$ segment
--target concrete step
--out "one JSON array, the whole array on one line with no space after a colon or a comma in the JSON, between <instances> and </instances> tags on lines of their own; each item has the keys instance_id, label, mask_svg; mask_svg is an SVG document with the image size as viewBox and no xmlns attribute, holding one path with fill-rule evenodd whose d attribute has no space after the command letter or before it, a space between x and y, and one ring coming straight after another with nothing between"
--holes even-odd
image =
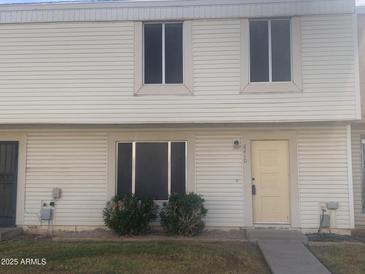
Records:
<instances>
[{"instance_id":1,"label":"concrete step","mask_svg":"<svg viewBox=\"0 0 365 274\"><path fill-rule=\"evenodd\" d=\"M281 241L298 242L306 244L308 241L307 237L302 233L299 231L294 230L278 229L248 229L247 232L247 237L249 241L251 241L255 242L261 240L274 240Z\"/></svg>"},{"instance_id":2,"label":"concrete step","mask_svg":"<svg viewBox=\"0 0 365 274\"><path fill-rule=\"evenodd\" d=\"M5 228L1 228L0 226L0 241L4 241L13 239L17 237L23 233L23 232L22 228L17 227Z\"/></svg>"},{"instance_id":3,"label":"concrete step","mask_svg":"<svg viewBox=\"0 0 365 274\"><path fill-rule=\"evenodd\" d=\"M330 274L327 268L323 265L320 262L302 243L298 242L294 242L274 240L258 240L258 245L270 269L273 274L319 274Z\"/></svg>"}]
</instances>

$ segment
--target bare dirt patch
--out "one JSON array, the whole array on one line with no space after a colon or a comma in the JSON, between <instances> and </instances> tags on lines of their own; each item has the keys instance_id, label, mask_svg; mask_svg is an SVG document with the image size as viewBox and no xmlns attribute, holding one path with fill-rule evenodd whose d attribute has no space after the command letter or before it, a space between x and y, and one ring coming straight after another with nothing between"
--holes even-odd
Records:
<instances>
[{"instance_id":1,"label":"bare dirt patch","mask_svg":"<svg viewBox=\"0 0 365 274\"><path fill-rule=\"evenodd\" d=\"M40 234L28 230L20 239L36 240L49 239L60 241L66 240L73 241L85 240L92 241L182 241L236 241L247 241L245 230L231 230L227 231L217 230L207 230L197 236L191 237L173 236L167 235L161 230L155 229L149 234L137 236L126 236L120 237L111 231L104 229L94 229L96 230L84 231L62 231L44 232Z\"/></svg>"}]
</instances>

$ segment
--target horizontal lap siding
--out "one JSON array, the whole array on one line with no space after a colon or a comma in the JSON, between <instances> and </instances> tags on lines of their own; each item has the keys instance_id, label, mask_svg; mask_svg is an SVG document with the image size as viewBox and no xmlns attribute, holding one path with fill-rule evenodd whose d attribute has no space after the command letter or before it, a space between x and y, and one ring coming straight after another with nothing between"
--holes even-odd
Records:
<instances>
[{"instance_id":1,"label":"horizontal lap siding","mask_svg":"<svg viewBox=\"0 0 365 274\"><path fill-rule=\"evenodd\" d=\"M42 133L32 132L28 134L27 149L27 155L25 195L25 225L36 225L40 223L39 218L39 212L42 200L49 201L52 197L52 189L58 187L62 189L62 198L56 202L55 225L102 225L102 211L106 203L107 175L107 140L106 133L61 131L53 131Z\"/></svg>"},{"instance_id":2,"label":"horizontal lap siding","mask_svg":"<svg viewBox=\"0 0 365 274\"><path fill-rule=\"evenodd\" d=\"M194 96L134 96L134 22L65 23L43 24L1 25L0 61L0 123L138 123L243 122L324 120L353 119L355 115L354 51L352 29L352 15L334 15L302 17L301 22L302 28L303 92L291 93L268 93L240 94L240 20L192 20L192 52L193 90Z\"/></svg>"},{"instance_id":3,"label":"horizontal lap siding","mask_svg":"<svg viewBox=\"0 0 365 274\"><path fill-rule=\"evenodd\" d=\"M195 101L202 100L205 105L195 104L190 107L199 107L199 118L209 121L227 120L232 121L270 121L340 119L355 116L354 48L352 30L352 15L342 16L314 16L301 18L302 38L302 62L303 92L293 93L254 93L240 94L240 20L201 20L193 21L193 86ZM337 35L333 35L333 29L337 31ZM330 46L332 51L327 51ZM191 115L195 115L192 110Z\"/></svg>"},{"instance_id":4,"label":"horizontal lap siding","mask_svg":"<svg viewBox=\"0 0 365 274\"><path fill-rule=\"evenodd\" d=\"M118 110L131 104L125 98L133 98L134 58L134 24L130 22L113 22L105 23L92 23L29 24L0 26L0 35L4 38L0 44L0 122L28 122L32 121L56 123L79 122L107 122L109 117L118 116Z\"/></svg>"},{"instance_id":5,"label":"horizontal lap siding","mask_svg":"<svg viewBox=\"0 0 365 274\"><path fill-rule=\"evenodd\" d=\"M243 226L245 219L245 211L243 185L243 161L242 150L233 148L232 143L233 139L239 136L239 132L229 131L219 131L209 132L205 132L197 133L195 141L196 143L195 157L196 161L196 191L204 196L206 206L208 210L206 223L210 226Z\"/></svg>"},{"instance_id":6,"label":"horizontal lap siding","mask_svg":"<svg viewBox=\"0 0 365 274\"><path fill-rule=\"evenodd\" d=\"M308 129L298 130L298 167L299 191L301 214L301 224L303 228L315 228L319 226L320 202L339 201L339 208L336 212L336 226L339 228L348 228L350 225L350 216L348 182L347 151L346 140L346 127L326 127L321 129Z\"/></svg>"},{"instance_id":7,"label":"horizontal lap siding","mask_svg":"<svg viewBox=\"0 0 365 274\"><path fill-rule=\"evenodd\" d=\"M67 130L28 131L27 136L27 152L25 202L25 225L39 225L39 212L42 200L50 201L53 187L60 187L63 191L62 197L56 204L55 225L103 225L102 213L107 197L107 137L111 130ZM297 152L300 219L302 228L317 228L319 223L320 202L336 201L340 202L336 223L338 228L348 228L350 221L346 135L346 128L342 126L320 127L280 128L284 130L292 130L297 132ZM243 148L233 148L232 141L237 138L244 138L247 133L254 132L249 129L219 128L215 129L186 129L194 136L195 150L195 174L196 192L203 195L208 209L207 226L246 226L250 223L251 207L247 199L251 194L245 192L244 183L245 178L243 156ZM354 177L355 199L358 197L356 193L357 168L354 160ZM275 128L270 128L266 136L270 139L270 132ZM355 152L353 147L353 158L359 157ZM355 201L355 209L359 204Z\"/></svg>"},{"instance_id":8,"label":"horizontal lap siding","mask_svg":"<svg viewBox=\"0 0 365 274\"><path fill-rule=\"evenodd\" d=\"M342 126L320 128L316 127L304 128L297 128L297 149L298 179L300 218L302 228L317 228L319 224L320 202L339 201L339 208L336 212L336 228L350 228L350 222L349 215L350 211L349 202L346 128ZM214 226L244 226L248 224L251 207L247 202L246 198L248 194L244 192L243 153L241 149L233 149L232 140L241 136L245 136L245 132L230 130L218 131L197 132L196 137L196 149L195 153L196 163L196 191L205 197L208 210L207 224Z\"/></svg>"},{"instance_id":9,"label":"horizontal lap siding","mask_svg":"<svg viewBox=\"0 0 365 274\"><path fill-rule=\"evenodd\" d=\"M358 129L356 128L352 130L352 153L353 175L354 202L355 226L365 226L365 215L362 210L363 199L362 195L363 191L362 186L363 175L362 170L362 160L361 135L365 135L365 129Z\"/></svg>"},{"instance_id":10,"label":"horizontal lap siding","mask_svg":"<svg viewBox=\"0 0 365 274\"><path fill-rule=\"evenodd\" d=\"M53 131L42 133L31 132L28 134L25 209L25 225L39 225L39 211L42 200L50 201L53 187L59 187L63 190L62 198L56 202L56 208L55 225L102 225L102 213L106 200L107 176L107 133L95 132ZM243 226L245 221L245 211L243 187L243 162L242 149L234 149L231 141L241 135L238 131L217 130L197 132L195 136L196 182L196 191L204 196L208 210L207 225L212 226Z\"/></svg>"},{"instance_id":11,"label":"horizontal lap siding","mask_svg":"<svg viewBox=\"0 0 365 274\"><path fill-rule=\"evenodd\" d=\"M355 111L356 99L356 91L354 49L353 18L348 15L334 17L330 16L312 17L303 17L301 21L302 29L302 59L303 79L304 95L318 99L312 106L316 104L325 106L326 104L332 105L334 109L326 114L336 117L341 114L347 115ZM327 99L327 103L321 101ZM309 107L306 111L310 111Z\"/></svg>"},{"instance_id":12,"label":"horizontal lap siding","mask_svg":"<svg viewBox=\"0 0 365 274\"><path fill-rule=\"evenodd\" d=\"M240 84L240 20L227 20L217 21L209 20L207 21L194 21L192 37L193 43L193 75L194 81L193 85L195 94L200 98L205 98L207 105L217 103L218 98L223 99L220 111L225 108L232 107L231 111L236 112L244 111L237 108L239 105L233 104L226 99L232 99L237 96Z\"/></svg>"}]
</instances>

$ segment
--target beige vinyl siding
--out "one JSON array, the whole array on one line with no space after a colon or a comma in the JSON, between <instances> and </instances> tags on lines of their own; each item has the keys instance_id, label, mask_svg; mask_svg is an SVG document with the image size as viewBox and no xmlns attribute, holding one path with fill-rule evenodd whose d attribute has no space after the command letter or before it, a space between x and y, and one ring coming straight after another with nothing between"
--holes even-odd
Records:
<instances>
[{"instance_id":1,"label":"beige vinyl siding","mask_svg":"<svg viewBox=\"0 0 365 274\"><path fill-rule=\"evenodd\" d=\"M98 22L26 24L8 24L0 25L0 34L2 38L0 45L0 123L88 123L96 124L175 123L205 123L295 121L352 120L357 117L354 65L354 44L352 15L305 16L301 17L303 91L287 93L240 93L240 21L235 19L216 20L192 20L192 47L193 95L177 96L172 95L150 96L134 96L134 22Z\"/></svg>"},{"instance_id":2,"label":"beige vinyl siding","mask_svg":"<svg viewBox=\"0 0 365 274\"><path fill-rule=\"evenodd\" d=\"M350 213L351 209L349 197L347 139L345 126L332 126L330 127L315 127L281 128L281 130L295 130L297 138L297 154L299 201L292 201L292 203L299 202L301 228L316 229L319 224L320 202L339 201L339 208L336 212L335 221L337 228L351 228ZM234 149L231 142L236 138L245 138L246 134L255 130L243 129L239 130L221 129L196 132L196 149L195 153L196 169L196 191L205 197L208 209L207 224L213 226L247 226L250 222L249 218L251 207L247 198L251 194L245 192L245 184L250 182L248 175L243 174L244 166L243 160L244 154L243 149ZM269 132L265 137L270 138Z\"/></svg>"},{"instance_id":3,"label":"beige vinyl siding","mask_svg":"<svg viewBox=\"0 0 365 274\"><path fill-rule=\"evenodd\" d=\"M46 131L40 133L30 132L28 136L28 140L25 205L26 209L25 220L26 225L39 225L39 211L42 200L50 200L52 187L61 187L63 191L63 197L57 203L55 225L102 225L102 210L106 202L107 176L106 172L107 144L106 133L102 133L98 130L94 131ZM243 189L243 160L242 149L233 149L232 140L240 136L240 131L228 130L220 130L196 131L195 140L195 157L195 190L204 196L208 210L207 226L244 226L247 207L244 205L245 201Z\"/></svg>"},{"instance_id":4,"label":"beige vinyl siding","mask_svg":"<svg viewBox=\"0 0 365 274\"><path fill-rule=\"evenodd\" d=\"M365 14L361 13L357 15L358 39L358 53L359 69L359 73L360 97L362 113L362 117L364 120L365 116L365 76L364 78L365 72Z\"/></svg>"},{"instance_id":5,"label":"beige vinyl siding","mask_svg":"<svg viewBox=\"0 0 365 274\"><path fill-rule=\"evenodd\" d=\"M194 153L195 178L189 183L196 192L203 195L208 211L206 222L207 226L230 227L238 227L251 226L252 209L250 188L251 176L247 173L250 157L244 146L248 149L249 143L248 138L254 133L261 132L258 138L287 139L284 134L277 137L276 133L289 132L291 141L296 141L297 145L291 153L297 154L298 195L292 195L300 198L290 203L299 203L297 215L300 220L299 227L313 229L319 226L320 202L339 201L339 208L336 212L336 228L351 228L348 174L346 136L346 126L297 126L289 126L260 128L228 127L155 128L159 135L164 137L164 131L168 135L173 129L177 135L180 131L190 136L195 148L187 153ZM137 129L123 130L115 128L90 127L82 129L56 129L26 130L27 140L27 151L24 225L39 225L39 212L42 200L50 201L52 188L59 187L63 190L62 198L56 202L55 225L92 226L103 225L102 212L107 199L108 178L112 173L108 174L108 166L116 164L108 161L108 136L123 133L126 137L131 131L131 138L143 139L155 130ZM239 137L242 142L241 148L233 148L232 141ZM354 164L354 187L356 187L356 168ZM295 176L291 175L291 180L295 180Z\"/></svg>"},{"instance_id":6,"label":"beige vinyl siding","mask_svg":"<svg viewBox=\"0 0 365 274\"><path fill-rule=\"evenodd\" d=\"M349 113L356 108L356 86L355 71L357 68L355 64L355 48L353 28L354 18L348 15L334 17L330 16L312 17L303 17L301 22L302 28L302 55L303 77L304 95L316 100L312 105L318 104L318 106L323 104L323 100L328 100L324 105L328 104L334 107L328 114L334 117L345 113ZM311 108L306 108L308 112Z\"/></svg>"},{"instance_id":7,"label":"beige vinyl siding","mask_svg":"<svg viewBox=\"0 0 365 274\"><path fill-rule=\"evenodd\" d=\"M41 201L50 201L52 198L52 188L57 187L62 188L62 198L56 202L56 207L54 225L102 225L102 211L105 205L106 199L107 181L107 138L105 133L97 132L57 131L29 132L27 139L27 152L26 175L25 202L25 216L24 221L26 225L40 225L39 214L41 205Z\"/></svg>"},{"instance_id":8,"label":"beige vinyl siding","mask_svg":"<svg viewBox=\"0 0 365 274\"><path fill-rule=\"evenodd\" d=\"M362 195L363 191L362 182L363 178L362 165L362 156L361 139L361 135L365 135L365 129L357 128L359 127L354 127L352 131L352 153L353 175L354 202L355 226L357 227L361 227L365 226L365 215L362 210L363 199Z\"/></svg>"},{"instance_id":9,"label":"beige vinyl siding","mask_svg":"<svg viewBox=\"0 0 365 274\"><path fill-rule=\"evenodd\" d=\"M127 98L132 98L133 82L134 46L133 42L134 24L129 22L116 22L102 23L93 23L34 24L12 25L0 25L0 32L4 39L0 46L0 55L2 60L0 64L0 105L3 112L0 116L7 117L0 122L37 121L42 122L46 121L58 123L63 122L108 122L107 117L113 117L119 108L127 108L131 112Z\"/></svg>"},{"instance_id":10,"label":"beige vinyl siding","mask_svg":"<svg viewBox=\"0 0 365 274\"><path fill-rule=\"evenodd\" d=\"M338 228L351 228L350 223L350 215L349 194L347 155L346 134L346 127L325 127L321 128L298 130L298 171L301 215L301 223L303 228L314 228L319 226L320 203L323 202L335 201L339 202L339 208L336 212L336 224Z\"/></svg>"},{"instance_id":11,"label":"beige vinyl siding","mask_svg":"<svg viewBox=\"0 0 365 274\"><path fill-rule=\"evenodd\" d=\"M98 129L89 131L61 130L45 130L28 133L25 208L25 225L39 225L39 211L42 200L50 201L52 188L59 187L63 190L62 198L56 202L55 225L68 225L89 226L102 225L102 211L106 203L107 179L107 137L109 130L102 131ZM195 151L189 153L195 153L195 190L204 196L208 210L207 226L244 226L246 214L243 187L243 160L242 149L233 149L232 140L240 136L240 131L218 129L220 130L195 131Z\"/></svg>"},{"instance_id":12,"label":"beige vinyl siding","mask_svg":"<svg viewBox=\"0 0 365 274\"><path fill-rule=\"evenodd\" d=\"M244 226L246 217L245 210L245 203L243 181L243 158L242 149L237 149L233 148L232 143L233 139L240 136L240 131L234 131L214 130L216 131L197 132L195 141L196 145L195 155L196 167L196 191L204 197L208 211L207 218L207 225L212 226Z\"/></svg>"}]
</instances>

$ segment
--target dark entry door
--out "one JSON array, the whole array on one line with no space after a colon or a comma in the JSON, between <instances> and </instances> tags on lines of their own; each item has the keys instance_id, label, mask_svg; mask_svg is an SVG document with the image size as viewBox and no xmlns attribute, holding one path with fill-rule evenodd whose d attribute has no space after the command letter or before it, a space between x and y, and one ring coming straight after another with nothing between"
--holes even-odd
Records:
<instances>
[{"instance_id":1,"label":"dark entry door","mask_svg":"<svg viewBox=\"0 0 365 274\"><path fill-rule=\"evenodd\" d=\"M18 142L14 141L0 141L0 226L15 226L16 206L17 179L18 159Z\"/></svg>"}]
</instances>

